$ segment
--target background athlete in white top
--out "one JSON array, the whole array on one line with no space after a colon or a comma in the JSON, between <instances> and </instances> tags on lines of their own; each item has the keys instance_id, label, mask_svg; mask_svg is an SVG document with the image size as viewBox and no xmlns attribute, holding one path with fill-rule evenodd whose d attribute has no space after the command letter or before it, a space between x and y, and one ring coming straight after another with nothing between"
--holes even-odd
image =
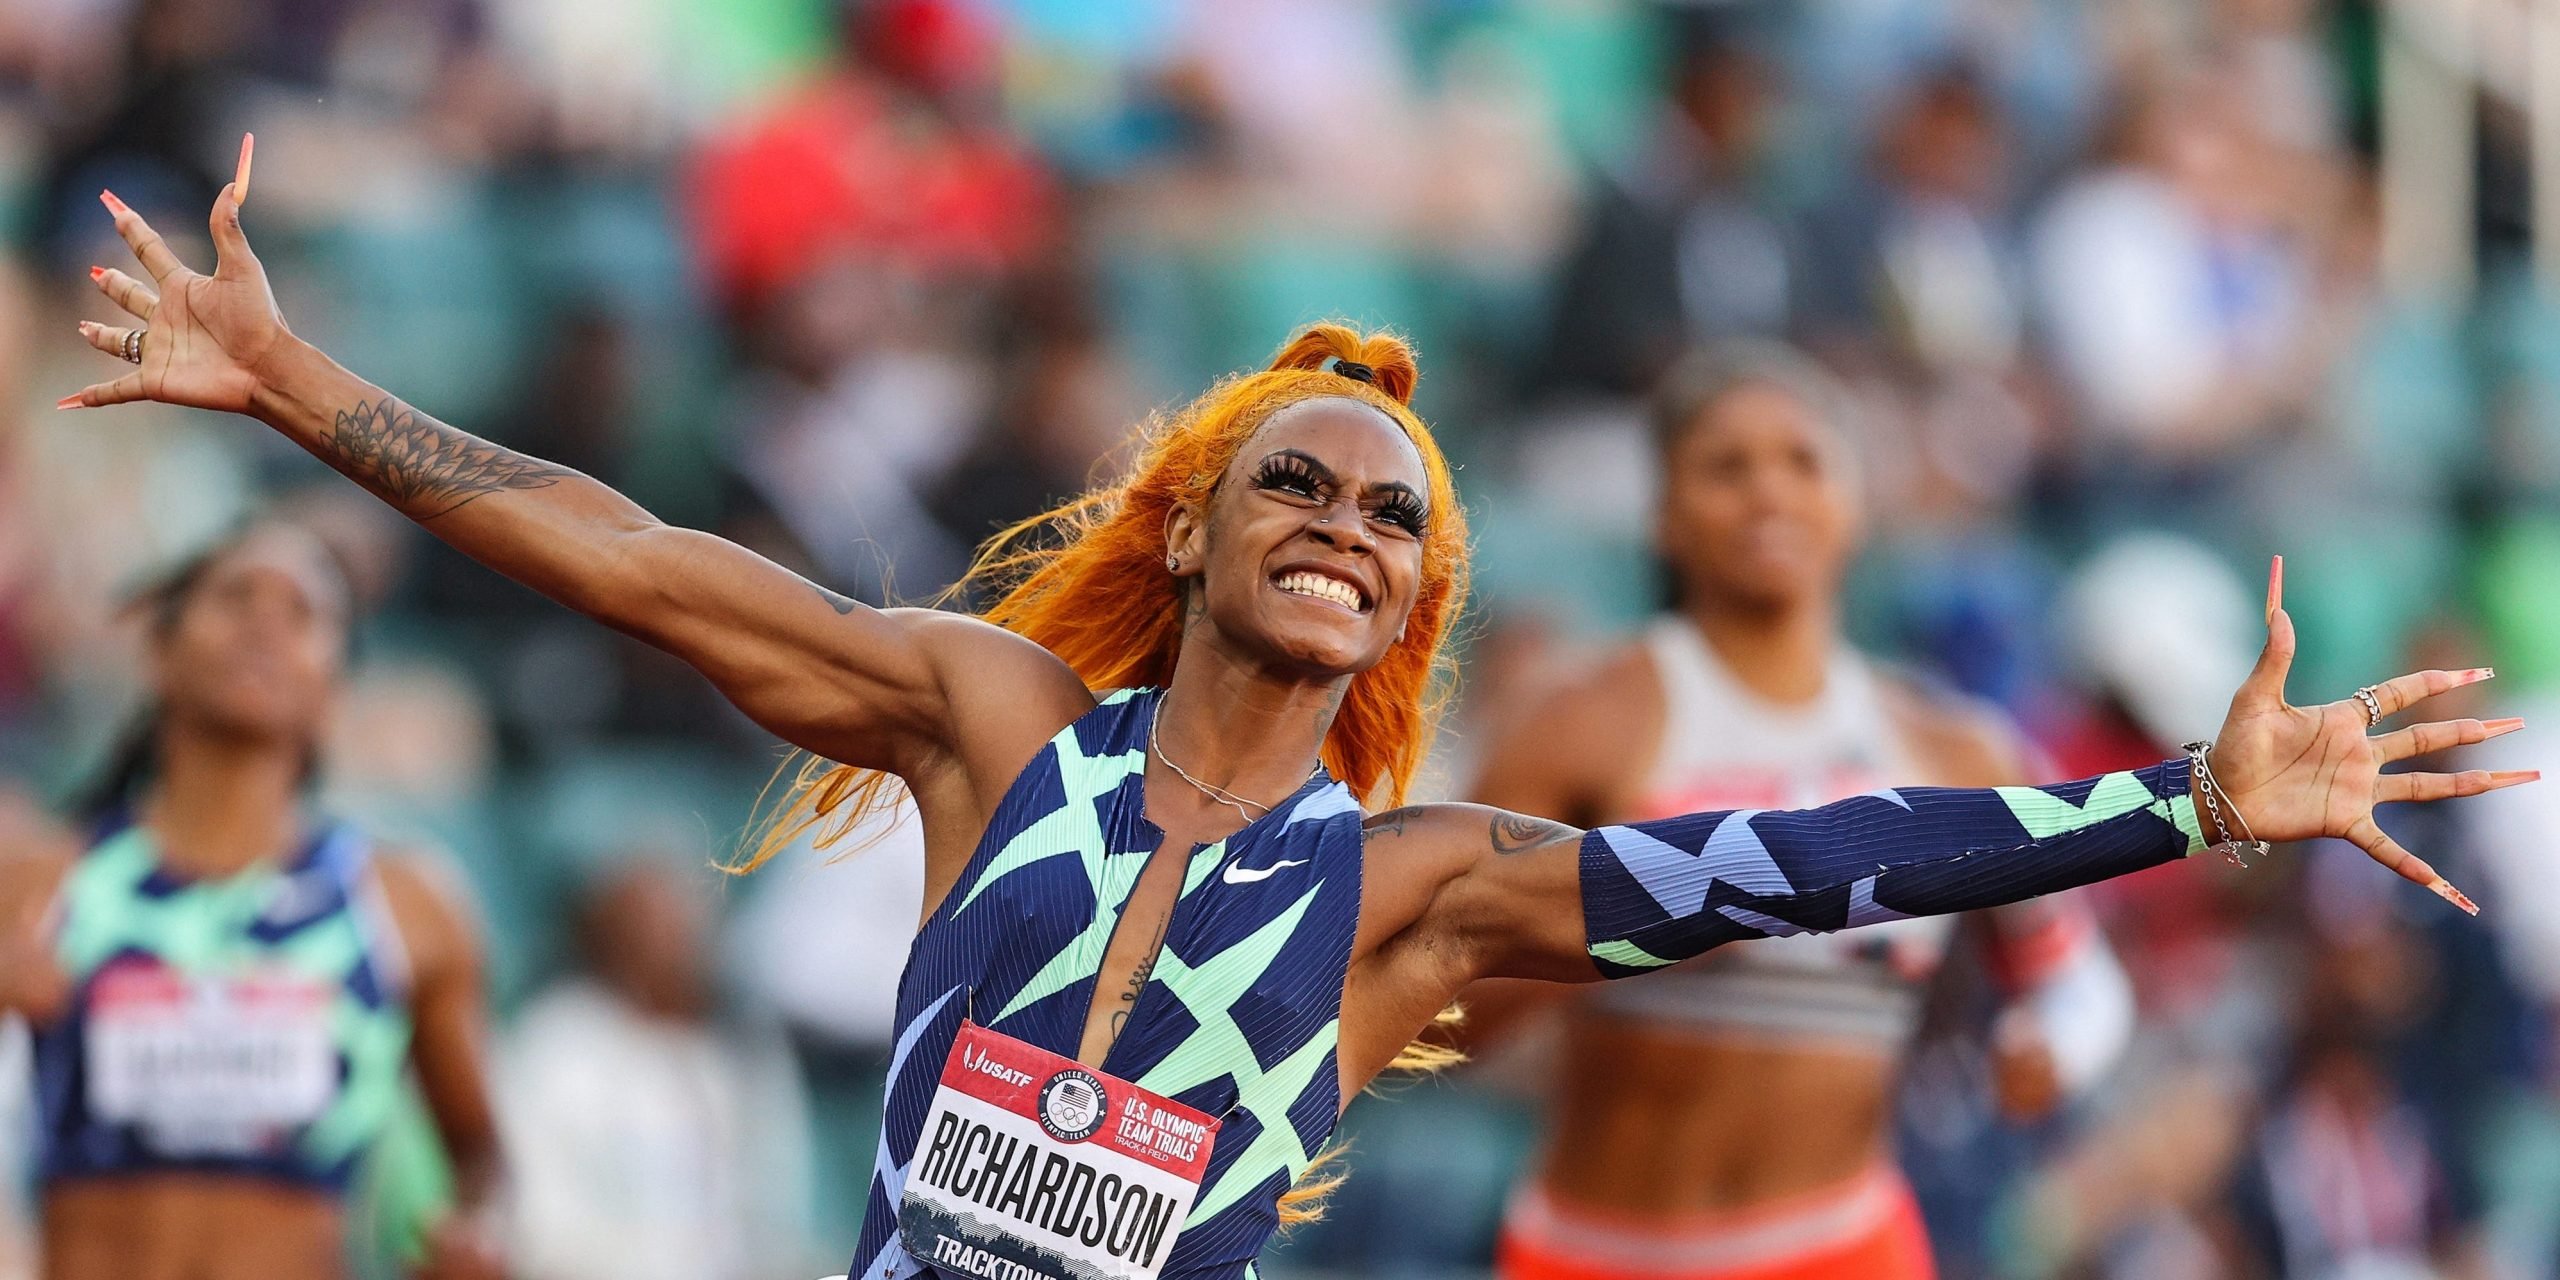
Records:
<instances>
[{"instance_id":1,"label":"background athlete in white top","mask_svg":"<svg viewBox=\"0 0 2560 1280\"><path fill-rule=\"evenodd\" d=\"M1546 1153L1507 1220L1502 1270L1513 1278L1632 1276L1928 1276L1928 1248L1907 1190L1886 1159L1897 1065L1958 922L1943 917L1735 944L1675 969L1591 991L1478 989L1478 1044L1536 1004L1561 1001L1566 1024ZM1679 608L1518 724L1534 728L1494 746L1475 799L1575 823L1633 821L1693 810L1817 805L1890 785L1987 786L2035 781L2018 738L1993 712L1883 673L1839 636L1837 594L1858 529L1853 462L1833 421L1837 396L1811 367L1779 348L1740 348L1702 357L1676 374L1659 410L1664 482L1657 540L1678 587ZM2123 978L2088 919L2047 899L2002 910L1978 931L1996 945L1992 966L2018 997L1999 1044L2003 1092L2022 1110L2048 1106L2058 1088L2086 1082L2122 1047L2132 1013ZM2069 1003L2069 1021L2034 1016Z\"/></svg>"}]
</instances>

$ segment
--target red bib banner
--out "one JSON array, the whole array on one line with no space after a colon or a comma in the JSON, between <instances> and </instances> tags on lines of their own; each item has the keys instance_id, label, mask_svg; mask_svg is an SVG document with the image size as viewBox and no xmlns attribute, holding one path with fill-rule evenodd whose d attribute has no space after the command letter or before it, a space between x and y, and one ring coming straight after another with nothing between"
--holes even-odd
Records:
<instances>
[{"instance_id":1,"label":"red bib banner","mask_svg":"<svg viewBox=\"0 0 2560 1280\"><path fill-rule=\"evenodd\" d=\"M923 1129L898 1215L905 1249L938 1272L994 1280L1151 1280L1161 1269L1204 1179L1219 1120L1064 1057L966 1022L949 1055Z\"/></svg>"}]
</instances>

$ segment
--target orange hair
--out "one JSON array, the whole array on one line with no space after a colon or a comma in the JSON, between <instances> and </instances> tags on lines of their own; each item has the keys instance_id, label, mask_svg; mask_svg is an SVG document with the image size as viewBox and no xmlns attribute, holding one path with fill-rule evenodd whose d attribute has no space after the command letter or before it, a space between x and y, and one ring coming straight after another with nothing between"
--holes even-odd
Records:
<instances>
[{"instance_id":1,"label":"orange hair","mask_svg":"<svg viewBox=\"0 0 2560 1280\"><path fill-rule=\"evenodd\" d=\"M1446 643L1467 589L1467 533L1446 458L1408 403L1419 375L1411 349L1399 336L1328 323L1313 326L1281 349L1264 372L1226 378L1178 413L1149 423L1127 476L1001 531L983 546L966 575L946 596L995 595L980 617L1048 648L1095 690L1168 684L1181 642L1183 583L1164 569L1166 520L1178 503L1204 508L1231 462L1261 425L1282 408L1316 398L1349 398L1381 410L1403 429L1423 459L1429 492L1420 581L1404 633L1373 668L1355 675L1320 750L1324 765L1365 802L1400 806L1425 755L1454 674ZM802 765L760 827L752 853L735 869L752 870L813 829L822 849L842 839L869 813L895 801L894 778L813 757ZM1374 383L1331 371L1328 361L1354 361L1371 369Z\"/></svg>"},{"instance_id":2,"label":"orange hair","mask_svg":"<svg viewBox=\"0 0 2560 1280\"><path fill-rule=\"evenodd\" d=\"M1143 431L1136 460L1123 479L1000 531L983 546L965 576L943 598L994 595L980 617L1040 644L1073 668L1090 689L1167 685L1179 656L1184 584L1165 570L1167 518L1179 503L1205 508L1231 463L1259 427L1282 408L1321 397L1354 399L1387 414L1411 439L1425 466L1429 513L1416 598L1402 635L1375 666L1354 676L1320 750L1323 764L1365 802L1402 805L1427 750L1455 675L1447 644L1464 599L1469 569L1466 525L1445 455L1408 404L1419 377L1412 348L1396 334L1325 323L1309 328L1280 350L1265 371L1224 379L1176 414L1154 420ZM895 777L811 757L758 824L755 848L734 870L752 870L813 829L820 849L832 845L897 797ZM1284 1227L1313 1220L1341 1175L1318 1173L1337 1153L1328 1149L1278 1206ZM1398 1067L1431 1071L1458 1060L1455 1051L1418 1041L1395 1060ZM1366 365L1371 381L1333 371L1330 361Z\"/></svg>"}]
</instances>

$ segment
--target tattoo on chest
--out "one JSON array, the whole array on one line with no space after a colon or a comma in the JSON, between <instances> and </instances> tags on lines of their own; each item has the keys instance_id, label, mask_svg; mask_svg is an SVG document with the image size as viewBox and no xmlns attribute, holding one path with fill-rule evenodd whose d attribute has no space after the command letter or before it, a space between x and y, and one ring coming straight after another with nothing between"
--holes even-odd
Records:
<instances>
[{"instance_id":1,"label":"tattoo on chest","mask_svg":"<svg viewBox=\"0 0 2560 1280\"><path fill-rule=\"evenodd\" d=\"M1511 813L1501 813L1491 820L1489 836L1492 847L1498 855L1507 856L1575 838L1577 834L1573 828L1547 820Z\"/></svg>"},{"instance_id":2,"label":"tattoo on chest","mask_svg":"<svg viewBox=\"0 0 2560 1280\"><path fill-rule=\"evenodd\" d=\"M1110 1014L1106 1047L1114 1045L1124 1032L1139 997L1150 980L1170 925L1171 915L1169 910L1160 922L1146 954L1133 971L1119 998L1119 1007Z\"/></svg>"},{"instance_id":3,"label":"tattoo on chest","mask_svg":"<svg viewBox=\"0 0 2560 1280\"><path fill-rule=\"evenodd\" d=\"M432 520L490 492L546 488L575 473L567 469L523 455L455 429L388 398L378 403L362 401L336 414L334 425L322 442L331 465L421 521Z\"/></svg>"}]
</instances>

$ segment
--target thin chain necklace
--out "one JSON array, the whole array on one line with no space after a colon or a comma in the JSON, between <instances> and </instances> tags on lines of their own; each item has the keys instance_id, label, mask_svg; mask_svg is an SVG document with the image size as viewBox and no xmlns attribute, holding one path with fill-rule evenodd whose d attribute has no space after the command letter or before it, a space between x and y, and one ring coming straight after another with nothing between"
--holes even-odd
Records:
<instances>
[{"instance_id":1,"label":"thin chain necklace","mask_svg":"<svg viewBox=\"0 0 2560 1280\"><path fill-rule=\"evenodd\" d=\"M1181 779L1214 801L1237 809L1249 824L1259 816L1251 810L1258 809L1264 814L1271 812L1274 806L1250 800L1196 778L1171 759L1161 748L1158 730L1164 703L1161 697L1150 719L1149 746L1154 755ZM1322 767L1320 758L1307 776L1312 777Z\"/></svg>"}]
</instances>

